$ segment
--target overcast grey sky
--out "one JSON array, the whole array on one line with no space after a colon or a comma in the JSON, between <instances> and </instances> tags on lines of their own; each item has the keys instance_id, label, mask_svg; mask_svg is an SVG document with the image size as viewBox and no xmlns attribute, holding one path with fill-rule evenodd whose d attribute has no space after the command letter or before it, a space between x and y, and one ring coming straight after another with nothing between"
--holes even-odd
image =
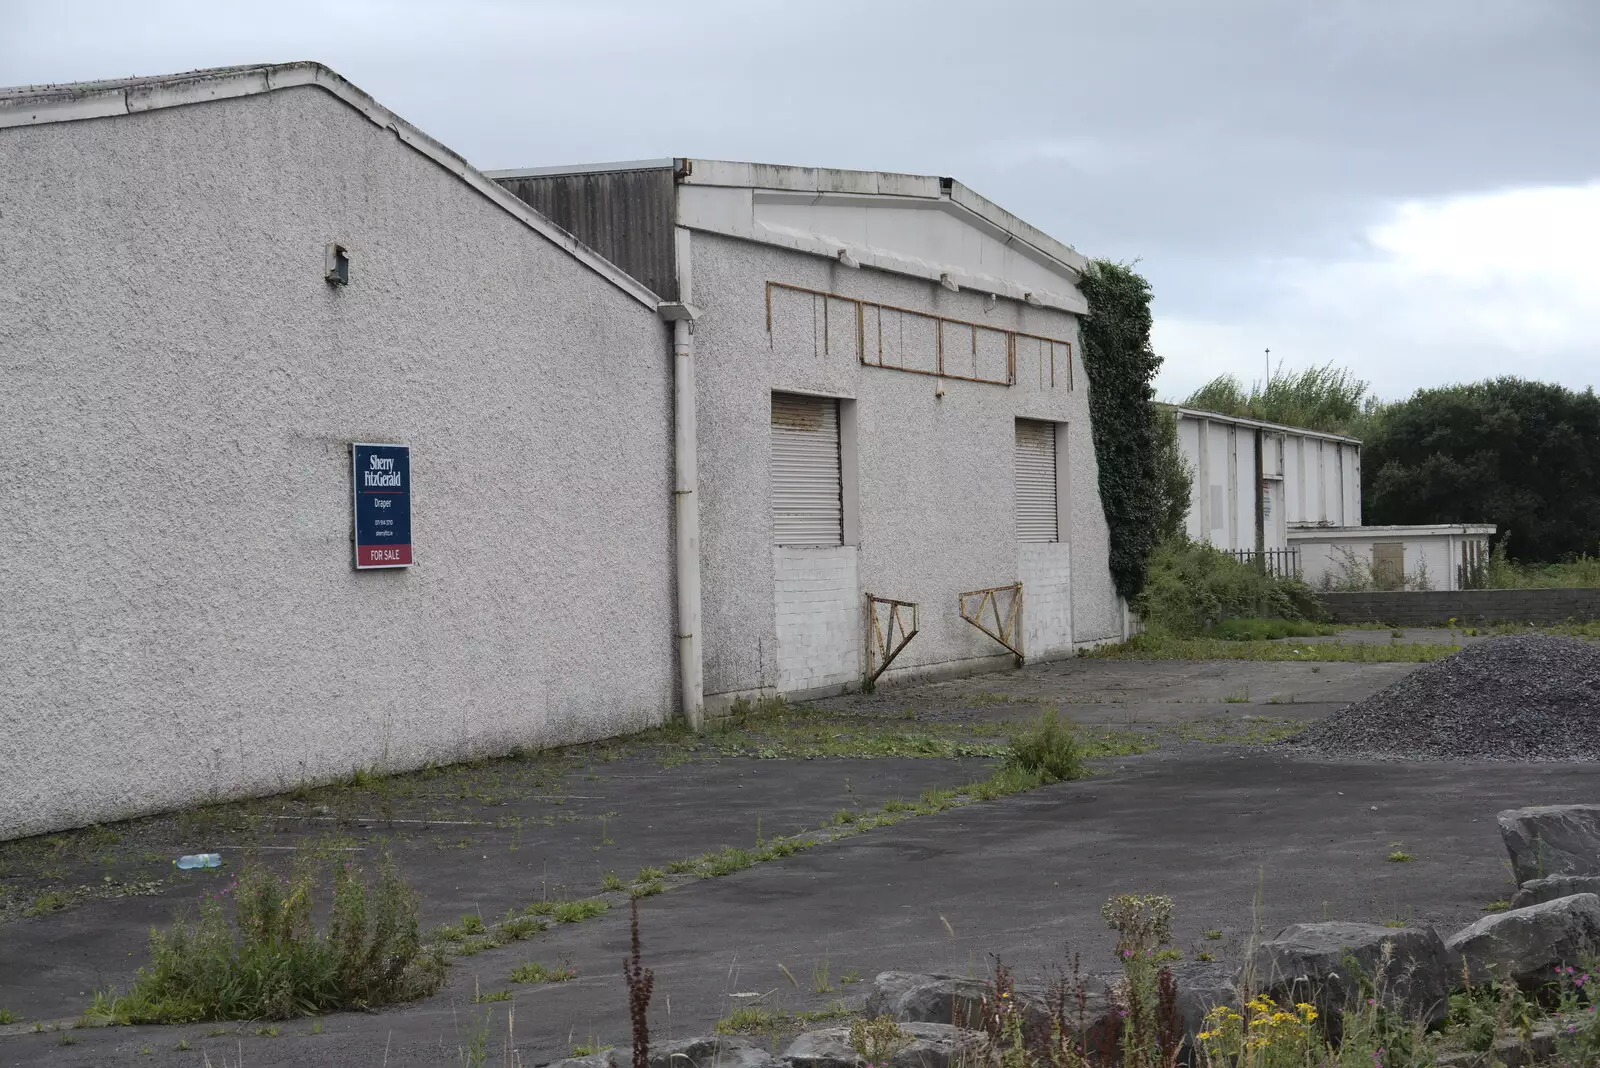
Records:
<instances>
[{"instance_id":1,"label":"overcast grey sky","mask_svg":"<svg viewBox=\"0 0 1600 1068\"><path fill-rule=\"evenodd\" d=\"M1600 375L1600 0L1099 0L1095 2L664 2L660 0L370 0L204 3L0 0L0 84L68 81L262 61L319 59L484 169L680 155L952 175L1088 255L1138 261L1155 286L1163 396L1179 396L1220 371L1259 377L1266 347L1292 368L1331 360L1351 367L1388 398L1425 386L1509 372L1584 387Z\"/></svg>"}]
</instances>

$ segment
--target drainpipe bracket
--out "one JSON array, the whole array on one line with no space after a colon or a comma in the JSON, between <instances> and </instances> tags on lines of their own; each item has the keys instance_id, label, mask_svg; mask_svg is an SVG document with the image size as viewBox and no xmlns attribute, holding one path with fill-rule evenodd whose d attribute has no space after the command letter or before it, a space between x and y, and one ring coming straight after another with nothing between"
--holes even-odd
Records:
<instances>
[{"instance_id":1,"label":"drainpipe bracket","mask_svg":"<svg viewBox=\"0 0 1600 1068\"><path fill-rule=\"evenodd\" d=\"M692 322L702 316L704 312L702 308L693 304L685 302L663 302L657 305L658 315L666 322L687 321Z\"/></svg>"}]
</instances>

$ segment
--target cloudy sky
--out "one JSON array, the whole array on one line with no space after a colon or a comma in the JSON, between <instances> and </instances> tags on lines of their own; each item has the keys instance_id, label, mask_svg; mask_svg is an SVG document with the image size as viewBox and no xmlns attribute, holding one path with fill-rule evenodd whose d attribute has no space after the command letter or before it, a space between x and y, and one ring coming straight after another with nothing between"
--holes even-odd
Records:
<instances>
[{"instance_id":1,"label":"cloudy sky","mask_svg":"<svg viewBox=\"0 0 1600 1068\"><path fill-rule=\"evenodd\" d=\"M484 169L681 155L952 175L1087 254L1138 261L1155 286L1163 396L1178 397L1218 372L1260 376L1268 348L1290 368L1331 361L1351 367L1388 398L1423 386L1511 373L1586 387L1600 376L1600 0L1145 0L701 2L697 0L275 0L267 4L0 0L0 85L76 80L262 61L320 59Z\"/></svg>"}]
</instances>

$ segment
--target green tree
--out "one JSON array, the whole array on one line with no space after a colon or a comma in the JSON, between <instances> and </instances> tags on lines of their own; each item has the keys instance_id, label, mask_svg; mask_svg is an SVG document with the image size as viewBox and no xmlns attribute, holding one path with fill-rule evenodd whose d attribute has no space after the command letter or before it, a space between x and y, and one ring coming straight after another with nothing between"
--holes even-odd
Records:
<instances>
[{"instance_id":1,"label":"green tree","mask_svg":"<svg viewBox=\"0 0 1600 1068\"><path fill-rule=\"evenodd\" d=\"M1186 520L1191 501L1193 485L1193 469L1183 455L1178 436L1178 421L1176 412L1167 408L1157 408L1156 415L1155 465L1157 478L1155 490L1158 496L1157 529L1158 540L1164 542L1186 536Z\"/></svg>"},{"instance_id":2,"label":"green tree","mask_svg":"<svg viewBox=\"0 0 1600 1068\"><path fill-rule=\"evenodd\" d=\"M1110 534L1109 566L1118 593L1132 601L1144 587L1163 517L1162 477L1157 458L1161 448L1158 410L1153 401L1153 379L1162 362L1150 342L1152 292L1148 281L1127 265L1099 259L1090 263L1078 284L1091 309L1080 328L1083 359L1090 383L1089 407L1097 461L1100 495Z\"/></svg>"},{"instance_id":3,"label":"green tree","mask_svg":"<svg viewBox=\"0 0 1600 1068\"><path fill-rule=\"evenodd\" d=\"M1521 562L1548 562L1595 551L1600 541L1600 400L1591 388L1581 393L1556 385L1504 377L1476 383L1419 391L1407 400L1385 405L1366 433L1362 466L1365 520L1376 525L1488 521L1509 537L1509 556Z\"/></svg>"},{"instance_id":4,"label":"green tree","mask_svg":"<svg viewBox=\"0 0 1600 1068\"><path fill-rule=\"evenodd\" d=\"M1332 364L1287 372L1280 363L1265 384L1253 382L1247 391L1234 375L1217 376L1181 402L1186 407L1332 433L1353 433L1374 403L1368 397L1369 384L1357 378L1347 369L1337 368Z\"/></svg>"}]
</instances>

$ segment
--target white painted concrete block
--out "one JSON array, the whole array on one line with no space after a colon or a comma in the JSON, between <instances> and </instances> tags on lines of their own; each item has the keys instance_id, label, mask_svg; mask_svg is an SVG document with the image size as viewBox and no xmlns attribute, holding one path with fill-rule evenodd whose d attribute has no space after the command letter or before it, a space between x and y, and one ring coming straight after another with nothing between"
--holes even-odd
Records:
<instances>
[{"instance_id":1,"label":"white painted concrete block","mask_svg":"<svg viewBox=\"0 0 1600 1068\"><path fill-rule=\"evenodd\" d=\"M774 548L774 590L777 639L778 692L787 693L829 686L841 686L860 680L862 647L861 624L862 611L854 546L821 549Z\"/></svg>"}]
</instances>

